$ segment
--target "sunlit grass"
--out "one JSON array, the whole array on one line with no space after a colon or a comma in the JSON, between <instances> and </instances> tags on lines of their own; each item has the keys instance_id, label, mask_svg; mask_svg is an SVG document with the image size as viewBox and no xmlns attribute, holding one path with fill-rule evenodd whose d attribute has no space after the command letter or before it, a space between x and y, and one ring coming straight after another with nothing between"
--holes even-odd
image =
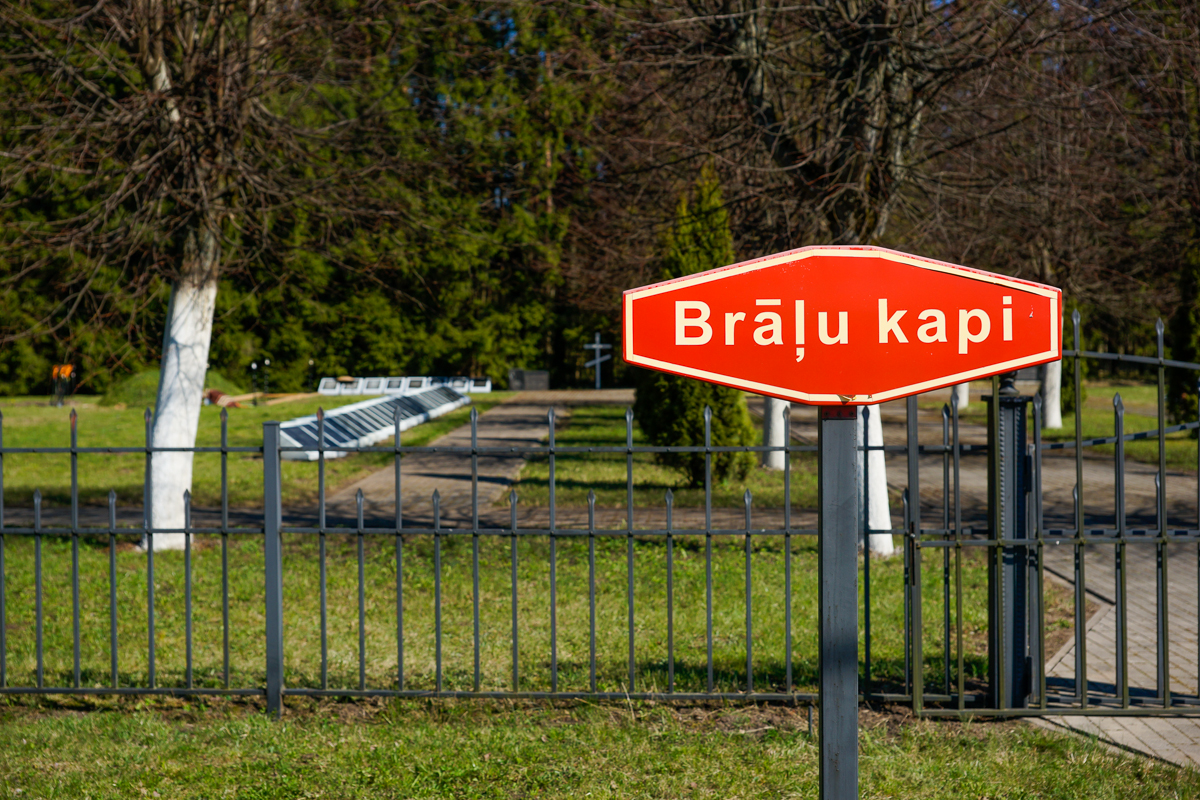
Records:
<instances>
[{"instance_id":1,"label":"sunlit grass","mask_svg":"<svg viewBox=\"0 0 1200 800\"><path fill-rule=\"evenodd\" d=\"M46 505L65 505L70 503L70 456L65 454L11 454L3 458L4 500L9 505L31 505L34 489L40 489ZM70 447L70 407L54 408L34 397L0 401L3 418L3 442L6 447ZM119 503L142 503L145 457L141 454L81 454L78 459L80 501L85 504L105 504L109 489L116 490ZM82 403L77 406L79 447L145 447L146 439L144 409L125 409ZM322 397L273 406L251 406L228 410L228 445L235 447L261 447L263 423L268 420L286 420L315 413L318 407L329 409L365 399L361 397ZM227 456L229 497L231 506L262 506L262 461L259 453L232 453ZM328 488L351 482L387 465L392 457L387 454L368 453L327 460L326 477ZM197 506L219 506L221 489L220 454L195 455L192 495ZM283 461L284 503L311 502L317 495L317 467L316 462ZM467 422L471 410L469 405L403 433L402 443L419 447ZM220 409L214 405L202 407L196 446L220 446ZM473 396L473 404L481 413L512 396L510 392Z\"/></svg>"}]
</instances>

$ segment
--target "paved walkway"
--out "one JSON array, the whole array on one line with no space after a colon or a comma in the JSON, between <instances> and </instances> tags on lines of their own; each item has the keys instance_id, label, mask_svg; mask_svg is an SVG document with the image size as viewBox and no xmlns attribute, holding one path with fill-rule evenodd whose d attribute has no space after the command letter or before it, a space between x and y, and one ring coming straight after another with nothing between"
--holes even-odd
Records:
<instances>
[{"instance_id":1,"label":"paved walkway","mask_svg":"<svg viewBox=\"0 0 1200 800\"><path fill-rule=\"evenodd\" d=\"M480 448L506 448L514 451L512 455L481 455L477 459L478 505L482 520L507 519L507 512L497 514L496 503L506 495L525 464L521 449L542 445L548 438L548 411L555 409L556 428L566 424L572 406L613 404L628 405L633 401L633 390L603 390L523 392L479 416L476 431L476 446ZM471 524L472 506L471 456L458 453L417 453L406 456L401 462L401 491L404 519L414 525L431 524L433 520L432 496L435 489L439 492L441 521L445 527L463 527ZM356 515L356 495L360 489L364 494L364 518L393 519L395 512L395 471L390 466L340 490L327 499L327 516L331 519L353 519ZM471 426L465 425L431 442L430 447L471 447Z\"/></svg>"}]
</instances>

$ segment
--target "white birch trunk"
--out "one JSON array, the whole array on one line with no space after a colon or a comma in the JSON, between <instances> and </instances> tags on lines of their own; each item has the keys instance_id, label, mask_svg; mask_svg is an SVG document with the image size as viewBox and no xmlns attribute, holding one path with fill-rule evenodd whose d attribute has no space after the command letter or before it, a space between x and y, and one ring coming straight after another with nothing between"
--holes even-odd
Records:
<instances>
[{"instance_id":1,"label":"white birch trunk","mask_svg":"<svg viewBox=\"0 0 1200 800\"><path fill-rule=\"evenodd\" d=\"M866 490L866 516L868 528L875 530L891 528L890 508L887 487L885 453L881 450L867 453L859 451L858 458L860 470L863 463L863 455L867 457L868 472ZM860 446L865 442L867 446L883 446L883 440L880 405L859 406L858 427L858 439ZM870 534L870 552L877 556L891 556L895 551L892 534ZM864 412L867 408L866 423L864 427Z\"/></svg>"},{"instance_id":2,"label":"white birch trunk","mask_svg":"<svg viewBox=\"0 0 1200 800\"><path fill-rule=\"evenodd\" d=\"M1041 392L1043 407L1043 427L1049 429L1059 429L1063 428L1061 408L1062 364L1061 360L1047 363L1043 365Z\"/></svg>"},{"instance_id":3,"label":"white birch trunk","mask_svg":"<svg viewBox=\"0 0 1200 800\"><path fill-rule=\"evenodd\" d=\"M173 284L167 316L160 378L152 430L153 447L194 447L196 439L210 344L217 288L218 243L214 232L206 230L199 233L200 244L195 255L195 267ZM193 453L153 453L151 473L151 527L155 530L184 527L184 492L192 488ZM183 549L185 537L182 533L155 533L153 543L155 551Z\"/></svg>"},{"instance_id":4,"label":"white birch trunk","mask_svg":"<svg viewBox=\"0 0 1200 800\"><path fill-rule=\"evenodd\" d=\"M783 416L784 410L790 407L790 402L771 397L764 397L763 440L763 446L782 447L787 444L789 435ZM763 453L762 463L765 468L769 469L782 470L785 464L784 452L780 451Z\"/></svg>"},{"instance_id":5,"label":"white birch trunk","mask_svg":"<svg viewBox=\"0 0 1200 800\"><path fill-rule=\"evenodd\" d=\"M960 413L966 410L969 404L970 400L969 383L962 383L952 387L952 393L958 397L958 409Z\"/></svg>"}]
</instances>

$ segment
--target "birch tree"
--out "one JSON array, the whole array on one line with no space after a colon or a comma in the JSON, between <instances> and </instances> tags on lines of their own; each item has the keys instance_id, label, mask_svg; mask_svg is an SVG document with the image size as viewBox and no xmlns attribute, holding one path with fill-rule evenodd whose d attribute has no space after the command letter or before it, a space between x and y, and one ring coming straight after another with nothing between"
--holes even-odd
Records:
<instances>
[{"instance_id":1,"label":"birch tree","mask_svg":"<svg viewBox=\"0 0 1200 800\"><path fill-rule=\"evenodd\" d=\"M393 26L379 19L384 7L371 1L354 7L271 0L103 0L94 4L13 2L0 6L0 42L8 94L0 100L4 133L0 178L7 207L58 203L51 214L6 232L5 255L27 272L56 264L98 272L116 263L132 282L139 274L159 273L170 285L152 438L154 448L187 448L195 442L221 271L249 259L265 259L285 244L274 240L274 224L290 218L354 217L370 210L356 206L355 177L380 167L330 158L370 113L370 103L355 107L336 96L350 81L386 61ZM156 451L151 462L151 526L156 529L183 528L183 494L191 485L192 453ZM156 535L155 548L181 548L183 534Z\"/></svg>"}]
</instances>

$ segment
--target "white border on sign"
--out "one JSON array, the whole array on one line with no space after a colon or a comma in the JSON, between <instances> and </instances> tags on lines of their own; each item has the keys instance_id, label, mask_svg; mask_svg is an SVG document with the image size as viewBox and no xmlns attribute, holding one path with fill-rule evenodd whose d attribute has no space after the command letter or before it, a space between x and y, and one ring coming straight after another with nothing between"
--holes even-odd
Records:
<instances>
[{"instance_id":1,"label":"white border on sign","mask_svg":"<svg viewBox=\"0 0 1200 800\"><path fill-rule=\"evenodd\" d=\"M1060 290L1040 284L902 253L884 248L865 246L811 246L626 291L623 296L624 336L623 348L625 362L800 402L829 404L840 403L877 403L1047 362L1060 359L1059 327L1061 323L1059 307ZM640 356L633 353L633 301L682 288L806 259L815 256L829 256L843 258L879 258L920 268L959 276L1046 297L1050 302L1050 349L1043 352L871 395L844 396L835 394L805 393Z\"/></svg>"}]
</instances>

